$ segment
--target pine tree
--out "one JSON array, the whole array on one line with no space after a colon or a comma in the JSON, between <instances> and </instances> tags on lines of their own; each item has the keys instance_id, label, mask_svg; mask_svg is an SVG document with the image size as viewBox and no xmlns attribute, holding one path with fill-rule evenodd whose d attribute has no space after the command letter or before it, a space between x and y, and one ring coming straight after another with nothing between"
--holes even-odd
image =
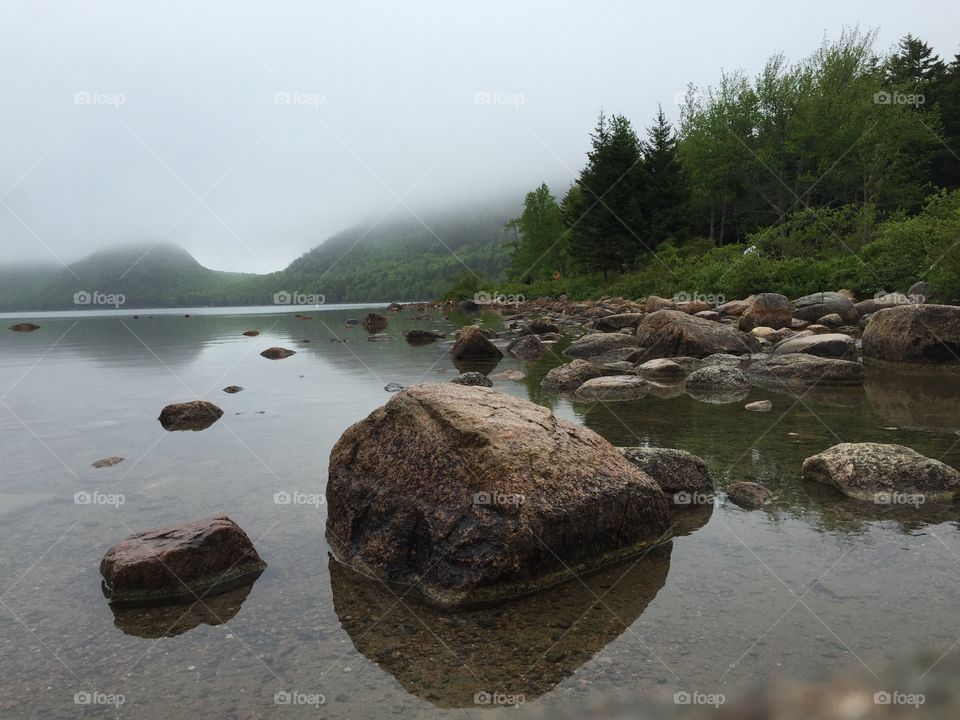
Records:
<instances>
[{"instance_id":1,"label":"pine tree","mask_svg":"<svg viewBox=\"0 0 960 720\"><path fill-rule=\"evenodd\" d=\"M637 253L643 242L638 232L637 199L641 175L637 170L641 157L639 141L628 119L620 115L614 115L609 119L601 112L596 129L591 135L591 146L586 167L582 170L576 183L580 191L579 215L570 222L570 254L581 271L603 273L606 278L610 272L619 272Z\"/></svg>"},{"instance_id":2,"label":"pine tree","mask_svg":"<svg viewBox=\"0 0 960 720\"><path fill-rule=\"evenodd\" d=\"M643 158L641 169L644 176L639 197L640 207L634 215L642 217L643 236L646 249L651 250L666 239L681 239L687 235L690 224L689 217L691 190L689 181L680 160L677 135L660 106L654 125L647 129L647 138L641 145Z\"/></svg>"},{"instance_id":3,"label":"pine tree","mask_svg":"<svg viewBox=\"0 0 960 720\"><path fill-rule=\"evenodd\" d=\"M908 34L898 42L898 51L888 58L886 66L886 73L888 80L898 86L917 87L940 81L946 71L946 66L929 45L911 34Z\"/></svg>"}]
</instances>

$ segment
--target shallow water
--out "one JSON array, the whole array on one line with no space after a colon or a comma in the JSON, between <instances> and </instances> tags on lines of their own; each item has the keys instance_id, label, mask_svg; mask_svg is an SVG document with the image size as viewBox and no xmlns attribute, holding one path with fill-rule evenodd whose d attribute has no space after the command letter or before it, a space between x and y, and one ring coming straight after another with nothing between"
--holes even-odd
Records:
<instances>
[{"instance_id":1,"label":"shallow water","mask_svg":"<svg viewBox=\"0 0 960 720\"><path fill-rule=\"evenodd\" d=\"M305 309L313 318L221 311L42 317L35 333L0 331L0 717L248 718L253 717L457 717L478 713L476 700L521 698L529 705L591 701L628 689L668 703L677 691L726 694L777 674L814 678L855 666L878 674L889 662L924 648L950 649L959 636L955 578L960 570L959 509L872 507L800 480L801 460L840 441L898 442L960 467L960 374L911 374L870 368L866 387L811 392L797 397L756 389L742 402L714 406L666 389L638 401L610 404L573 402L541 392L538 380L561 359L550 354L532 365L507 357L496 368L527 372L525 381L496 383L501 391L531 399L592 428L615 444L680 447L705 458L720 486L739 480L760 481L775 490L778 499L764 510L747 512L721 500L680 514L677 537L645 556L496 609L444 615L361 579L330 562L324 537L325 505L275 503L275 493L323 494L329 450L344 429L390 398L384 385L446 380L456 373L443 343L411 348L400 331L417 326L451 332L463 316L424 322L389 313L391 342L368 342L364 330L342 326L366 309ZM211 599L204 606L112 611L100 593L98 562L108 547L132 532L225 511L248 532L269 567L254 585ZM224 418L203 432L164 432L155 418L164 404L206 398L224 409ZM296 356L270 362L257 354L271 344L292 347ZM122 498L122 504L75 504L78 491ZM770 398L773 412L750 413L744 403ZM92 462L111 455L126 458L113 468L93 469ZM275 705L277 692L290 692L300 705ZM76 704L76 693L98 693L98 703ZM220 390L230 384L246 388L233 396Z\"/></svg>"}]
</instances>

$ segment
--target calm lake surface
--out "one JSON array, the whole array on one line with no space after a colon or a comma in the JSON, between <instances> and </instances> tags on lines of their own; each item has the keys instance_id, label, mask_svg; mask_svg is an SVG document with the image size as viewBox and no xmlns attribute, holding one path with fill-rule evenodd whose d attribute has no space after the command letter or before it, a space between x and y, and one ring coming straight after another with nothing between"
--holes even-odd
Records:
<instances>
[{"instance_id":1,"label":"calm lake surface","mask_svg":"<svg viewBox=\"0 0 960 720\"><path fill-rule=\"evenodd\" d=\"M960 635L956 581L960 568L959 509L950 507L873 507L801 481L802 459L841 441L896 442L960 467L960 374L906 374L870 369L866 387L810 392L799 398L756 389L744 401L718 406L666 391L630 403L576 403L541 392L539 381L560 359L551 353L532 365L507 356L495 370L520 369L527 379L494 383L497 389L545 405L618 444L686 448L707 461L720 487L741 480L761 481L779 496L766 510L746 511L722 500L681 514L675 540L641 558L496 609L445 615L390 593L330 562L324 536L326 508L321 502L330 450L345 428L388 400L387 383L445 382L456 374L444 343L412 348L400 333L414 327L451 331L470 319L457 315L423 322L389 312L391 342L368 342L365 330L343 326L368 311L358 306L302 309L312 320L265 310L188 310L9 318L0 336L0 718L59 718L460 717L514 712L475 705L477 692L521 694L528 706L568 705L632 691L669 704L676 691L733 694L776 674L810 679L853 668L879 673L894 660L931 647L948 651ZM224 512L246 530L269 567L253 586L208 600L205 606L112 611L100 591L99 561L108 548L131 533ZM164 404L206 398L225 410L221 420L203 432L165 432L155 420ZM258 352L274 344L294 348L298 354L282 361L266 361ZM751 413L742 405L761 398L773 401L772 413ZM6 325L30 319L42 327L33 333L11 333ZM126 458L114 467L95 469L90 464L112 455ZM94 493L92 504L76 504L75 493ZM276 493L288 493L300 502L275 502ZM277 706L277 693L290 693L291 704ZM221 390L230 384L246 388L233 396Z\"/></svg>"}]
</instances>

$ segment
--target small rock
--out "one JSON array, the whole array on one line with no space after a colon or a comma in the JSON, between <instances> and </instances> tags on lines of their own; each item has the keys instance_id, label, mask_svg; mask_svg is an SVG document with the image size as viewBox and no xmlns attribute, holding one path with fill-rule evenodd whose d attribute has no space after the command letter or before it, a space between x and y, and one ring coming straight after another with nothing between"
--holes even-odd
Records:
<instances>
[{"instance_id":1,"label":"small rock","mask_svg":"<svg viewBox=\"0 0 960 720\"><path fill-rule=\"evenodd\" d=\"M168 431L181 431L185 430L198 431L208 428L218 420L223 414L222 409L207 401L198 400L188 402L172 404L164 407L158 418L163 428Z\"/></svg>"},{"instance_id":2,"label":"small rock","mask_svg":"<svg viewBox=\"0 0 960 720\"><path fill-rule=\"evenodd\" d=\"M576 389L575 394L578 398L597 401L622 401L640 399L647 395L650 388L646 381L636 376L608 376L589 379Z\"/></svg>"},{"instance_id":3,"label":"small rock","mask_svg":"<svg viewBox=\"0 0 960 720\"><path fill-rule=\"evenodd\" d=\"M398 392L403 389L404 386L400 385L400 383L392 382L385 385L383 389L388 392Z\"/></svg>"},{"instance_id":4,"label":"small rock","mask_svg":"<svg viewBox=\"0 0 960 720\"><path fill-rule=\"evenodd\" d=\"M457 376L449 381L459 385L469 386L492 387L493 383L485 374L477 371L468 371Z\"/></svg>"},{"instance_id":5,"label":"small rock","mask_svg":"<svg viewBox=\"0 0 960 720\"><path fill-rule=\"evenodd\" d=\"M581 385L588 380L600 377L603 371L585 360L576 359L570 363L551 369L541 382L541 387L547 390L558 392L573 392Z\"/></svg>"},{"instance_id":6,"label":"small rock","mask_svg":"<svg viewBox=\"0 0 960 720\"><path fill-rule=\"evenodd\" d=\"M259 335L259 331L255 330L248 330L241 333L245 336L250 337L255 337Z\"/></svg>"},{"instance_id":7,"label":"small rock","mask_svg":"<svg viewBox=\"0 0 960 720\"><path fill-rule=\"evenodd\" d=\"M750 509L758 508L762 507L774 499L773 493L767 488L754 482L739 482L731 485L726 488L726 492L729 499L737 505Z\"/></svg>"},{"instance_id":8,"label":"small rock","mask_svg":"<svg viewBox=\"0 0 960 720\"><path fill-rule=\"evenodd\" d=\"M239 392L243 390L244 388L240 386L232 385L230 386L224 387L222 391L229 394L234 394Z\"/></svg>"},{"instance_id":9,"label":"small rock","mask_svg":"<svg viewBox=\"0 0 960 720\"><path fill-rule=\"evenodd\" d=\"M773 406L772 402L768 400L762 400L749 403L744 406L746 410L757 412L767 412L772 410Z\"/></svg>"},{"instance_id":10,"label":"small rock","mask_svg":"<svg viewBox=\"0 0 960 720\"><path fill-rule=\"evenodd\" d=\"M281 347L275 346L265 350L260 353L261 356L268 359L275 360L284 359L293 355L296 354L296 351Z\"/></svg>"},{"instance_id":11,"label":"small rock","mask_svg":"<svg viewBox=\"0 0 960 720\"><path fill-rule=\"evenodd\" d=\"M17 332L31 332L37 330L41 326L31 323L18 323L9 327L10 330Z\"/></svg>"},{"instance_id":12,"label":"small rock","mask_svg":"<svg viewBox=\"0 0 960 720\"><path fill-rule=\"evenodd\" d=\"M111 467L123 462L124 458L115 456L109 457L98 460L92 463L92 467L100 469L100 468L104 468Z\"/></svg>"}]
</instances>

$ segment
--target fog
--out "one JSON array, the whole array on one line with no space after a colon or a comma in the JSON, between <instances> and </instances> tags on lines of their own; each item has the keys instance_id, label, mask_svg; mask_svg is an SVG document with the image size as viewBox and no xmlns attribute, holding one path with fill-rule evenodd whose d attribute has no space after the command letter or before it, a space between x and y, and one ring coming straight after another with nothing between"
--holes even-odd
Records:
<instances>
[{"instance_id":1,"label":"fog","mask_svg":"<svg viewBox=\"0 0 960 720\"><path fill-rule=\"evenodd\" d=\"M878 51L910 31L928 42L946 59L956 54L960 5L950 2L908 3L820 0L786 4L752 0L740 3L534 2L255 2L216 0L141 2L1 0L0 5L0 91L0 263L26 261L71 262L98 248L132 242L174 241L211 268L262 272L276 270L343 227L389 215L428 215L431 209L516 195L545 179L560 193L581 167L599 108L628 115L639 128L648 124L659 102L674 120L680 115L675 99L691 82L701 86L717 82L722 68L757 72L774 51L798 60L816 49L825 34L836 38L844 25L879 28Z\"/></svg>"}]
</instances>

